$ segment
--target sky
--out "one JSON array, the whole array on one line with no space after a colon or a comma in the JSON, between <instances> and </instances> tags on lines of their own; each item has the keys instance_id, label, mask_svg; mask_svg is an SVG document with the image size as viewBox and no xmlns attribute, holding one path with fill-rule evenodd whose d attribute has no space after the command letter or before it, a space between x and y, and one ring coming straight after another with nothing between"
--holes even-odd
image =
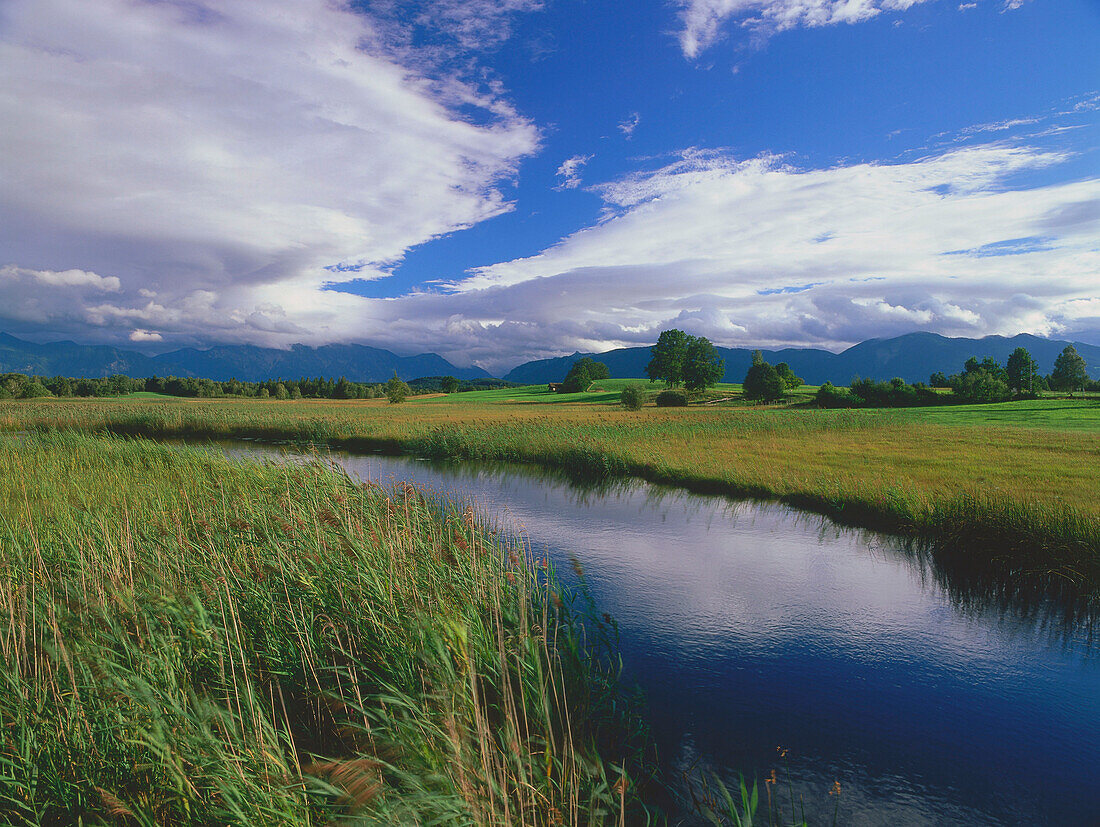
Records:
<instances>
[{"instance_id":1,"label":"sky","mask_svg":"<svg viewBox=\"0 0 1100 827\"><path fill-rule=\"evenodd\" d=\"M860 341L922 330L953 336L1028 333L1100 345L1100 1L1090 0L636 0L631 4L568 0L0 0L0 330L35 341L71 340L158 352L185 346L362 343L408 354L430 352L498 374L528 359L649 344L674 326L724 346L843 348Z\"/></svg>"}]
</instances>

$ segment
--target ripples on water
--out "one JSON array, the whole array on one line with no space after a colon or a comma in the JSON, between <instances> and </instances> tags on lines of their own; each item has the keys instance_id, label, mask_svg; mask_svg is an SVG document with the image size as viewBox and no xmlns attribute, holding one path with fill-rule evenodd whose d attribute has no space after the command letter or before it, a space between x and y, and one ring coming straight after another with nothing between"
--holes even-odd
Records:
<instances>
[{"instance_id":1,"label":"ripples on water","mask_svg":"<svg viewBox=\"0 0 1100 827\"><path fill-rule=\"evenodd\" d=\"M574 485L560 476L526 469L426 463L403 457L325 455L352 473L373 481L406 480L450 498L472 501L504 529L521 534L536 554L548 552L565 582L577 584L570 556L581 562L593 601L618 621L625 673L646 691L653 731L669 777L681 779L677 792L684 798L691 780L714 775L735 786L740 771L762 780L775 767L788 813L784 765L812 823L833 823L832 783L841 782L840 823L861 825L1100 824L1100 649L1093 639L1095 608L1070 589L1041 581L1007 580L967 559L774 505L705 497L645 484ZM224 449L232 453L281 457L282 450L251 444ZM777 745L789 750L787 761L778 760Z\"/></svg>"}]
</instances>

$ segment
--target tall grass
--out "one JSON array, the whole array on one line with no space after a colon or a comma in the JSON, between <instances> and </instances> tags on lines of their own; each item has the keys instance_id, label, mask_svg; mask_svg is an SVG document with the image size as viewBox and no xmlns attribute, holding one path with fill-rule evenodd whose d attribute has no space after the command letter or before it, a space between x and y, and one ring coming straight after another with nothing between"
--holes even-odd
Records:
<instances>
[{"instance_id":1,"label":"tall grass","mask_svg":"<svg viewBox=\"0 0 1100 827\"><path fill-rule=\"evenodd\" d=\"M518 545L484 530L475 514L428 501L416 489L362 485L320 462L298 467L227 461L219 456L140 441L59 433L0 440L0 821L12 824L334 824L624 824L649 820L637 793L648 777L644 732L616 682L616 667L603 626L561 592L550 571Z\"/></svg>"},{"instance_id":2,"label":"tall grass","mask_svg":"<svg viewBox=\"0 0 1100 827\"><path fill-rule=\"evenodd\" d=\"M1009 571L1046 572L1096 591L1100 582L1100 433L1021 427L930 424L914 418L913 412L714 409L649 409L640 414L597 405L478 402L472 398L419 400L396 406L356 403L187 402L168 405L51 400L0 403L0 429L76 428L153 436L243 437L313 442L353 450L381 450L466 460L501 460L534 463L588 476L624 474L712 493L776 499L845 521L953 545Z\"/></svg>"}]
</instances>

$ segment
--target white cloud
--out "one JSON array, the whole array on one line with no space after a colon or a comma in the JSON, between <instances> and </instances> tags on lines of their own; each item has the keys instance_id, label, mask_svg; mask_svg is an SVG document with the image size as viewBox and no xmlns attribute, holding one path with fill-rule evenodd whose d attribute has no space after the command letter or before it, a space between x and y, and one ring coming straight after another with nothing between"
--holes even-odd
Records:
<instances>
[{"instance_id":1,"label":"white cloud","mask_svg":"<svg viewBox=\"0 0 1100 827\"><path fill-rule=\"evenodd\" d=\"M163 336L159 333L142 329L134 329L129 336L130 341L142 343L149 342L158 342L163 341Z\"/></svg>"},{"instance_id":2,"label":"white cloud","mask_svg":"<svg viewBox=\"0 0 1100 827\"><path fill-rule=\"evenodd\" d=\"M613 217L576 233L538 255L481 268L453 287L455 294L401 299L386 306L388 323L400 328L414 319L447 318L447 330L433 329L436 346L446 341L445 352L500 367L517 361L515 351L530 353L530 341L541 341L540 355L650 343L660 329L674 324L728 346L785 345L845 346L870 337L895 335L917 329L967 336L1029 332L1053 335L1081 329L1096 307L1084 301L1096 295L1096 273L1100 271L1100 179L1021 189L1012 185L1016 174L1063 163L1067 155L997 142L958 150L907 163L854 165L803 171L769 158L740 161L718 153L687 152L682 159L654 172L630 176L599 188Z\"/></svg>"},{"instance_id":3,"label":"white cloud","mask_svg":"<svg viewBox=\"0 0 1100 827\"><path fill-rule=\"evenodd\" d=\"M341 260L361 264L360 277L381 277L410 247L512 209L501 187L514 177L519 160L537 149L538 132L491 87L474 88L449 76L427 78L398 63L381 45L386 26L328 0L222 0L215 4L186 0L9 0L0 36L0 252L18 271L51 288L64 285L118 294L109 304L86 305L40 296L33 315L46 329L78 334L101 325L129 325L195 341L215 338L271 344L346 338L358 332L357 300L319 290L330 277L321 267ZM434 7L444 25L477 36L468 5L442 1ZM0 279L0 327L17 321L9 295L28 280L6 272ZM486 18L539 5L518 0L479 3ZM459 104L481 108L474 118L454 114Z\"/></svg>"},{"instance_id":4,"label":"white cloud","mask_svg":"<svg viewBox=\"0 0 1100 827\"><path fill-rule=\"evenodd\" d=\"M579 187L581 183L581 172L583 168L591 158L591 155L575 155L562 162L555 173L560 182L555 189L571 189Z\"/></svg>"},{"instance_id":5,"label":"white cloud","mask_svg":"<svg viewBox=\"0 0 1100 827\"><path fill-rule=\"evenodd\" d=\"M682 28L678 38L685 57L694 58L715 43L722 35L722 29L729 21L752 31L760 37L798 27L820 27L844 23L852 24L868 20L886 11L903 11L926 0L678 0Z\"/></svg>"},{"instance_id":6,"label":"white cloud","mask_svg":"<svg viewBox=\"0 0 1100 827\"><path fill-rule=\"evenodd\" d=\"M632 139L633 134L640 122L640 113L634 112L626 119L620 122L617 127L623 134L627 140Z\"/></svg>"},{"instance_id":7,"label":"white cloud","mask_svg":"<svg viewBox=\"0 0 1100 827\"><path fill-rule=\"evenodd\" d=\"M95 273L76 269L62 271L32 270L11 265L0 266L0 278L13 282L19 280L31 280L50 287L90 287L98 291L115 292L120 290L121 284L117 277L103 277Z\"/></svg>"}]
</instances>

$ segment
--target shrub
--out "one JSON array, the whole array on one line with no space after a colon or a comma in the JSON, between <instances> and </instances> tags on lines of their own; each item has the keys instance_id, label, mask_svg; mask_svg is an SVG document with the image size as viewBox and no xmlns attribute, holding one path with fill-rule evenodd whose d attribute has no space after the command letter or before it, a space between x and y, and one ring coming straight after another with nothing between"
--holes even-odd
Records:
<instances>
[{"instance_id":1,"label":"shrub","mask_svg":"<svg viewBox=\"0 0 1100 827\"><path fill-rule=\"evenodd\" d=\"M646 400L646 394L645 387L640 384L631 384L622 389L620 396L621 404L628 410L634 411L640 410Z\"/></svg>"},{"instance_id":2,"label":"shrub","mask_svg":"<svg viewBox=\"0 0 1100 827\"><path fill-rule=\"evenodd\" d=\"M659 407L681 407L686 406L688 402L686 392L675 390L667 390L661 392L656 398L656 405Z\"/></svg>"},{"instance_id":3,"label":"shrub","mask_svg":"<svg viewBox=\"0 0 1100 827\"><path fill-rule=\"evenodd\" d=\"M859 399L852 394L847 388L840 388L827 381L820 387L815 396L815 403L824 408L834 408L851 407L859 404Z\"/></svg>"}]
</instances>

